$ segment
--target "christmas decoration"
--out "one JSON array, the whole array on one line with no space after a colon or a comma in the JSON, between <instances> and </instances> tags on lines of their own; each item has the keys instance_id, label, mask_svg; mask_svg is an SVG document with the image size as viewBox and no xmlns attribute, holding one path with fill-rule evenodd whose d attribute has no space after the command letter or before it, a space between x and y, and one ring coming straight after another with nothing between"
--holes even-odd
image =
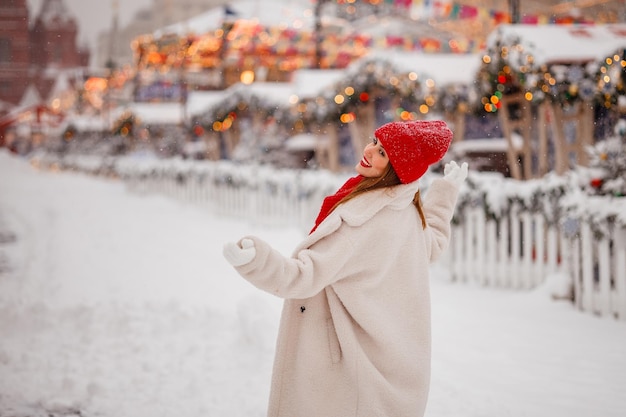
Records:
<instances>
[{"instance_id":1,"label":"christmas decoration","mask_svg":"<svg viewBox=\"0 0 626 417\"><path fill-rule=\"evenodd\" d=\"M136 120L135 115L130 112L124 112L118 119L115 123L113 130L113 135L118 135L124 137L133 137L133 129L136 124Z\"/></svg>"},{"instance_id":2,"label":"christmas decoration","mask_svg":"<svg viewBox=\"0 0 626 417\"><path fill-rule=\"evenodd\" d=\"M615 126L615 135L605 140L599 142L593 147L589 149L590 161L590 172L593 173L586 190L593 195L608 195L616 197L622 197L626 196L626 120L621 119Z\"/></svg>"},{"instance_id":3,"label":"christmas decoration","mask_svg":"<svg viewBox=\"0 0 626 417\"><path fill-rule=\"evenodd\" d=\"M624 106L624 100L626 97L626 61L624 58L624 49L618 51L612 56L606 58L597 69L596 73L596 77L599 93L599 101L605 108L611 108L617 105L621 110Z\"/></svg>"},{"instance_id":4,"label":"christmas decoration","mask_svg":"<svg viewBox=\"0 0 626 417\"><path fill-rule=\"evenodd\" d=\"M435 105L434 90L427 86L423 86L418 74L414 73L404 73L396 68L389 61L381 59L364 59L350 67L343 78L332 87L323 92L321 96L301 106L296 106L297 114L291 114L298 119L320 123L340 121L344 123L354 122L353 113L356 108L364 105L379 96L394 97L407 108L413 109L413 112L405 109L400 110L400 119L407 120L413 120L418 118L416 111L423 113L428 113L430 107Z\"/></svg>"},{"instance_id":5,"label":"christmas decoration","mask_svg":"<svg viewBox=\"0 0 626 417\"><path fill-rule=\"evenodd\" d=\"M480 105L486 112L496 112L500 107L500 101L503 95L522 91L528 101L536 103L549 100L565 107L579 101L596 102L609 109L619 102L619 97L624 95L624 82L626 63L623 50L619 50L600 60L590 60L586 55L578 59L572 58L568 60L549 60L546 56L539 60L535 54L541 52L541 47L524 39L514 31L508 32L500 28L493 32L493 40L487 48L483 60L483 65L478 74L478 82L479 93L482 97ZM573 28L569 31L570 36L591 37L588 27L578 28Z\"/></svg>"},{"instance_id":6,"label":"christmas decoration","mask_svg":"<svg viewBox=\"0 0 626 417\"><path fill-rule=\"evenodd\" d=\"M211 131L225 131L231 128L235 120L243 113L258 115L262 119L268 119L278 112L284 111L283 107L288 103L280 103L274 98L243 84L238 84L229 88L228 92L223 99L213 105L205 111L201 117L196 120L197 124L202 126L204 130Z\"/></svg>"}]
</instances>

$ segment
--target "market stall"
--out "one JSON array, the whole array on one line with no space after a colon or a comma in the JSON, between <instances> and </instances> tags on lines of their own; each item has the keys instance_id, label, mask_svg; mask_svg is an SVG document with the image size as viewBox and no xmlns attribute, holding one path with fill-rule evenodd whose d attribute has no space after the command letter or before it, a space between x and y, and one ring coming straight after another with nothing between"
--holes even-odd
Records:
<instances>
[{"instance_id":1,"label":"market stall","mask_svg":"<svg viewBox=\"0 0 626 417\"><path fill-rule=\"evenodd\" d=\"M502 130L508 142L508 156L511 174L514 178L525 179L543 175L550 169L562 174L574 164L586 165L588 161L585 149L603 135L594 129L602 112L616 111L620 96L624 95L624 49L626 45L626 24L601 25L517 25L500 25L488 38L488 47L479 76L483 109L488 112L498 112ZM522 137L521 146L516 146L515 136Z\"/></svg>"}]
</instances>

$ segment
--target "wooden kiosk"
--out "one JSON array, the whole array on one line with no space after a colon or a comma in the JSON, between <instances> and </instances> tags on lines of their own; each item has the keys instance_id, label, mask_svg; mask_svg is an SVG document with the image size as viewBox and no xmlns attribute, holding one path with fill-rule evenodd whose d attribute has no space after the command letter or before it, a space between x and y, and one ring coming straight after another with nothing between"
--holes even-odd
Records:
<instances>
[{"instance_id":1,"label":"wooden kiosk","mask_svg":"<svg viewBox=\"0 0 626 417\"><path fill-rule=\"evenodd\" d=\"M483 103L487 111L497 111L503 133L508 145L507 154L512 178L527 179L539 177L552 170L559 174L566 172L573 164L586 165L588 161L586 148L594 144L595 106L607 105L611 89L620 82L621 73L611 74L607 70L607 65L616 61L623 62L623 54L617 52L626 48L626 24L614 25L578 25L574 26L554 25L501 25L488 37L488 52L483 58L483 67L480 74L481 87L490 91L484 91Z\"/></svg>"}]
</instances>

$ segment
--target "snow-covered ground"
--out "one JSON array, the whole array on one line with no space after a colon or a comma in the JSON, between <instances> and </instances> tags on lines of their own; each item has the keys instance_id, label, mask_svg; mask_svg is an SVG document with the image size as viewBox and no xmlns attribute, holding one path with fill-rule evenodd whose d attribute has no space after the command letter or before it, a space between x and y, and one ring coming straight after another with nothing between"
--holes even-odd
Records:
<instances>
[{"instance_id":1,"label":"snow-covered ground","mask_svg":"<svg viewBox=\"0 0 626 417\"><path fill-rule=\"evenodd\" d=\"M52 416L153 417L157 416L252 417L265 415L273 353L281 301L257 290L240 278L221 256L222 244L248 233L259 234L287 255L302 236L299 230L259 228L243 220L218 218L206 209L155 196L135 196L116 181L68 173L36 172L27 163L0 152L0 417ZM551 300L545 288L524 292L488 289L449 283L445 267L433 267L433 377L427 417L620 417L626 415L626 323L597 318L574 310L570 303Z\"/></svg>"}]
</instances>

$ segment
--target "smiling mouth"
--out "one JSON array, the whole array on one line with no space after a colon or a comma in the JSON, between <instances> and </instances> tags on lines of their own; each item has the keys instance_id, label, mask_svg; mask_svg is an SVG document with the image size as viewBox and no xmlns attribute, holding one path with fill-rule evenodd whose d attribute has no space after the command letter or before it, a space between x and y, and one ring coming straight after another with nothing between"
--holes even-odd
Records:
<instances>
[{"instance_id":1,"label":"smiling mouth","mask_svg":"<svg viewBox=\"0 0 626 417\"><path fill-rule=\"evenodd\" d=\"M364 157L363 157L360 162L360 165L366 168L371 168L371 165L368 160Z\"/></svg>"}]
</instances>

